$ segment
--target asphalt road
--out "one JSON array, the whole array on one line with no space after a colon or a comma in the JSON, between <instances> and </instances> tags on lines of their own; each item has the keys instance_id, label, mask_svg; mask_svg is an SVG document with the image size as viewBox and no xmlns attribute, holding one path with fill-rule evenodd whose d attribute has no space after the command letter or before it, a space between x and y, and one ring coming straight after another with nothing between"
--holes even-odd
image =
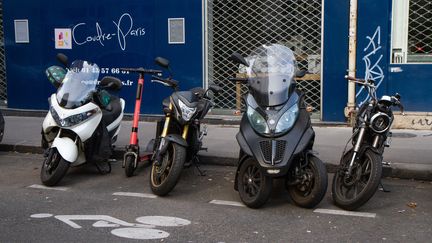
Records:
<instances>
[{"instance_id":1,"label":"asphalt road","mask_svg":"<svg viewBox=\"0 0 432 243\"><path fill-rule=\"evenodd\" d=\"M90 165L71 169L56 190L40 188L39 173L42 155L34 154L0 153L0 242L125 242L151 238L150 242L325 242L428 242L432 236L432 182L394 179L383 179L384 185L391 193L378 191L372 199L357 212L363 214L352 216L328 214L328 209L339 210L332 203L329 192L315 210L299 208L291 203L281 183L276 183L271 199L262 209L254 210L242 206L237 192L233 190L235 167L213 166L202 166L207 175L203 177L198 175L193 168L186 169L182 175L181 181L170 195L164 198L153 198L148 183L148 167L141 165L135 177L126 178L119 162L114 163L112 173L108 175L99 175L95 167ZM214 200L222 200L235 205L213 204ZM132 196L121 196L125 193L139 193ZM316 212L324 209L324 213Z\"/></svg>"}]
</instances>

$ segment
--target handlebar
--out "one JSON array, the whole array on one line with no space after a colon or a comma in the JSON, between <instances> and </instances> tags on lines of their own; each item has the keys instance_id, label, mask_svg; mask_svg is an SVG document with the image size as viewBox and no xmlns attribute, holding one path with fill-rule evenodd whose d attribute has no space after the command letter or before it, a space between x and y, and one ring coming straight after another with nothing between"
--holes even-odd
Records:
<instances>
[{"instance_id":1,"label":"handlebar","mask_svg":"<svg viewBox=\"0 0 432 243\"><path fill-rule=\"evenodd\" d=\"M360 79L346 75L345 74L345 79L346 79L353 82L365 85L368 85L373 86L374 84L374 80L368 79L369 80L361 79Z\"/></svg>"},{"instance_id":2,"label":"handlebar","mask_svg":"<svg viewBox=\"0 0 432 243\"><path fill-rule=\"evenodd\" d=\"M232 82L236 82L247 83L248 82L248 78L229 78L227 79Z\"/></svg>"},{"instance_id":3,"label":"handlebar","mask_svg":"<svg viewBox=\"0 0 432 243\"><path fill-rule=\"evenodd\" d=\"M162 71L161 70L147 69L146 69L142 67L138 68L120 68L121 71L125 71L138 73L143 74L156 74L158 75L162 73Z\"/></svg>"},{"instance_id":4,"label":"handlebar","mask_svg":"<svg viewBox=\"0 0 432 243\"><path fill-rule=\"evenodd\" d=\"M178 85L179 81L169 78L166 79L158 77L153 75L152 78L152 83L154 79L155 80L158 81L165 85L166 84L171 87L176 88Z\"/></svg>"}]
</instances>

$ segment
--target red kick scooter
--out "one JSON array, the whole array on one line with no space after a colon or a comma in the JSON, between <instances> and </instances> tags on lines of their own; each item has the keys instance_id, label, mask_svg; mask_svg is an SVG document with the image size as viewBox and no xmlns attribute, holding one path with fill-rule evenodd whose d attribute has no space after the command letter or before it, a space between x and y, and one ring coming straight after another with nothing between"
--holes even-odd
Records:
<instances>
[{"instance_id":1,"label":"red kick scooter","mask_svg":"<svg viewBox=\"0 0 432 243\"><path fill-rule=\"evenodd\" d=\"M125 173L127 177L131 177L137 167L138 161L148 161L151 157L151 153L140 157L139 149L138 132L138 126L140 113L140 109L144 84L144 74L155 74L159 76L163 73L161 70L146 69L142 68L122 68L119 70L129 72L138 73L139 76L136 93L136 99L134 111L132 129L130 139L130 145L126 146L126 150L122 166L125 168Z\"/></svg>"}]
</instances>

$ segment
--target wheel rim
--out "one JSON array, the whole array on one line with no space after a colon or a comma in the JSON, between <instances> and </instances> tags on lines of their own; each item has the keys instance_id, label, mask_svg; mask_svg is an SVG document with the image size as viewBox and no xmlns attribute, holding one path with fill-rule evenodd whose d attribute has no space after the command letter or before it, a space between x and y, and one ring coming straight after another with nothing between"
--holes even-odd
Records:
<instances>
[{"instance_id":1,"label":"wheel rim","mask_svg":"<svg viewBox=\"0 0 432 243\"><path fill-rule=\"evenodd\" d=\"M361 161L355 161L353 166L351 175L348 176L344 174L347 169L347 162L344 169L338 172L338 176L337 181L338 179L337 193L344 198L349 200L357 198L365 189L370 179L371 175L371 160L368 156L364 156L363 164L358 163Z\"/></svg>"},{"instance_id":2,"label":"wheel rim","mask_svg":"<svg viewBox=\"0 0 432 243\"><path fill-rule=\"evenodd\" d=\"M152 178L153 184L157 186L163 184L163 183L166 179L170 173L173 156L173 150L171 146L170 146L164 155L160 166L157 166L153 164L152 173Z\"/></svg>"},{"instance_id":3,"label":"wheel rim","mask_svg":"<svg viewBox=\"0 0 432 243\"><path fill-rule=\"evenodd\" d=\"M304 197L306 197L310 195L311 194L314 187L315 183L314 169L310 161L307 166L302 169L300 169L301 173L301 177L300 182L295 187L296 192L297 190L297 194L299 194Z\"/></svg>"},{"instance_id":4,"label":"wheel rim","mask_svg":"<svg viewBox=\"0 0 432 243\"><path fill-rule=\"evenodd\" d=\"M263 175L261 171L257 166L253 165L249 165L246 169L244 174L243 175L242 179L243 185L243 190L248 198L253 198L257 197L261 189L262 185L262 177Z\"/></svg>"},{"instance_id":5,"label":"wheel rim","mask_svg":"<svg viewBox=\"0 0 432 243\"><path fill-rule=\"evenodd\" d=\"M51 150L50 148L50 152L47 158L45 159L43 167L44 172L49 175L52 175L53 173L56 169L57 168L61 157L57 151L57 150L52 148Z\"/></svg>"}]
</instances>

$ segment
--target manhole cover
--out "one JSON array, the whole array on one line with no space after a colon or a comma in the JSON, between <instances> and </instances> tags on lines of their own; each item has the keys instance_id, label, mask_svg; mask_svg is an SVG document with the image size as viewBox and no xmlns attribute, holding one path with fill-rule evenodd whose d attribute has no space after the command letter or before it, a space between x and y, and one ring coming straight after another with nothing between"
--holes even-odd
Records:
<instances>
[{"instance_id":1,"label":"manhole cover","mask_svg":"<svg viewBox=\"0 0 432 243\"><path fill-rule=\"evenodd\" d=\"M413 138L417 136L417 135L410 133L393 133L392 136L394 138Z\"/></svg>"}]
</instances>

